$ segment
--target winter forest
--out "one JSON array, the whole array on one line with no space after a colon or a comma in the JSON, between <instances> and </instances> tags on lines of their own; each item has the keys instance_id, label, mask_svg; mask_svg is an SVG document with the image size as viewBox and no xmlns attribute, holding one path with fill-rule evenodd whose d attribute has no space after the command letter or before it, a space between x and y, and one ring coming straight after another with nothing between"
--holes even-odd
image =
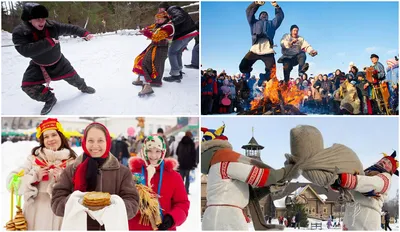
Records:
<instances>
[{"instance_id":1,"label":"winter forest","mask_svg":"<svg viewBox=\"0 0 400 232\"><path fill-rule=\"evenodd\" d=\"M152 24L154 21L154 13L157 12L158 5L153 2L42 2L41 4L45 6L49 9L49 18L59 22L77 25L84 27L86 24L86 29L93 33L97 33L120 30L129 28L131 29L142 28ZM13 28L21 22L20 18L23 2L1 1L2 13L2 29L6 31L11 32ZM171 5L180 6L184 8L190 8L188 11L194 21L198 21L199 17L198 11L199 9L198 3L191 6L190 2L170 2Z\"/></svg>"}]
</instances>

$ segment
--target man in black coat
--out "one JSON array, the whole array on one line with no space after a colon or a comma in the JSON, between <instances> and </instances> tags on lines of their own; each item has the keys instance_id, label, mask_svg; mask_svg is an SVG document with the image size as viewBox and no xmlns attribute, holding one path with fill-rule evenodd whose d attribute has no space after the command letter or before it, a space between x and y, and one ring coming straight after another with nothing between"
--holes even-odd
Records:
<instances>
[{"instance_id":1,"label":"man in black coat","mask_svg":"<svg viewBox=\"0 0 400 232\"><path fill-rule=\"evenodd\" d=\"M26 3L23 7L21 18L23 22L14 28L12 35L13 42L17 51L23 56L31 59L28 67L24 74L22 82L22 90L31 98L38 101L45 102L45 105L41 112L42 115L48 114L56 103L57 100L49 85L51 81L64 80L77 88L82 92L91 94L95 93L95 89L86 85L85 81L77 73L61 52L61 48L58 38L63 35L74 35L82 37L86 40L90 40L93 36L86 30L77 26L59 23L51 20L46 20L49 14L45 6L34 3ZM46 86L42 85L46 83Z\"/></svg>"},{"instance_id":2,"label":"man in black coat","mask_svg":"<svg viewBox=\"0 0 400 232\"><path fill-rule=\"evenodd\" d=\"M197 31L195 23L188 13L184 11L181 7L177 6L171 6L166 2L161 2L159 5L159 13L166 10L175 28L175 32L170 46L168 52L168 56L171 68L169 77L164 77L164 80L168 82L176 82L180 83L182 78L182 70L183 66L182 61L182 53L189 43L199 32Z\"/></svg>"},{"instance_id":3,"label":"man in black coat","mask_svg":"<svg viewBox=\"0 0 400 232\"><path fill-rule=\"evenodd\" d=\"M182 178L185 182L185 185L186 191L189 195L190 178L189 180L191 170L197 167L196 158L196 152L195 145L192 139L192 133L188 131L182 139L179 144L176 152L178 157L179 167L179 173L181 174Z\"/></svg>"}]
</instances>

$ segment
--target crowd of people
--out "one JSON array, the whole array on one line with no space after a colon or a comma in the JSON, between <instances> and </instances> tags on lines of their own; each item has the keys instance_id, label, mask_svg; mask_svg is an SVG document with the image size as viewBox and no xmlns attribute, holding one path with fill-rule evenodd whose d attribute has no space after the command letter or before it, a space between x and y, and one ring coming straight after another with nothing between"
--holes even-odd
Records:
<instances>
[{"instance_id":1,"label":"crowd of people","mask_svg":"<svg viewBox=\"0 0 400 232\"><path fill-rule=\"evenodd\" d=\"M8 136L2 136L1 139L1 143L3 143L9 141L13 143L15 143L21 141L33 141L37 140L33 137L29 135L20 135L12 136L6 135Z\"/></svg>"},{"instance_id":2,"label":"crowd of people","mask_svg":"<svg viewBox=\"0 0 400 232\"><path fill-rule=\"evenodd\" d=\"M398 58L396 57L387 61L388 66L386 70L391 76L387 76L383 66L379 61L379 57L375 54L371 54L371 58L373 67L381 71L373 73L373 81L372 82L367 79L366 67L360 71L352 62L347 73L338 69L334 72L326 74L319 74L315 77L302 72L298 78L290 78L287 84L282 80L280 83L281 89L294 87L302 92L304 96L298 107L302 113L323 114L398 114L398 67ZM228 75L224 70L219 73L211 68L202 71L201 86L201 111L203 115L212 114L223 114L238 113L250 110L250 103L255 99L259 99L264 97L264 90L266 83L265 81L260 88L259 84L260 77L252 76L248 77L244 74ZM385 86L389 94L389 98L384 101L381 91L379 92L381 86Z\"/></svg>"},{"instance_id":3,"label":"crowd of people","mask_svg":"<svg viewBox=\"0 0 400 232\"><path fill-rule=\"evenodd\" d=\"M311 57L318 55L318 51L313 48L299 33L299 25L292 24L288 33L284 34L280 40L282 55L276 62L282 64L284 78L280 83L280 90L290 90L294 86L303 93L303 99L300 99L300 104L296 105L302 113L323 114L375 114L398 114L398 73L387 77L384 67L379 61L378 55L372 54L371 59L373 71L371 75L367 75L370 69L366 68L360 70L353 63L346 74L339 69L332 73L326 74L318 74L317 76L307 75L309 65L306 61L308 53ZM256 19L255 15L259 8L264 5L265 1L254 1L246 8L246 17L250 27L252 44L249 50L239 64L239 74L229 76L224 70L220 73L211 68L202 71L201 84L201 115L240 113L251 109L251 102L256 99L260 99L264 97L263 93L266 87L266 83L272 80L276 81L276 67L274 46L274 38L277 30L281 25L285 17L283 10L274 0L271 4L275 10L275 18L269 19L267 11L262 11ZM259 60L265 64L265 73L260 73L258 77L251 75L253 64ZM388 69L398 68L398 57L388 60ZM299 77L290 78L290 74L295 66L298 66Z\"/></svg>"}]
</instances>

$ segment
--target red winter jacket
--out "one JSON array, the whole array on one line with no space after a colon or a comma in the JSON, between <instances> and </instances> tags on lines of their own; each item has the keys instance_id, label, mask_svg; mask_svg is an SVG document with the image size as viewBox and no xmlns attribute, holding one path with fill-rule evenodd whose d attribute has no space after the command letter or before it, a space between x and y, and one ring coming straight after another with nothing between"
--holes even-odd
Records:
<instances>
[{"instance_id":1,"label":"red winter jacket","mask_svg":"<svg viewBox=\"0 0 400 232\"><path fill-rule=\"evenodd\" d=\"M159 202L163 211L164 216L168 214L171 215L174 221L174 225L168 230L176 230L176 227L182 225L185 221L187 217L190 204L183 182L182 178L179 173L175 171L179 163L175 159L169 158L164 158L164 170ZM144 160L138 157L133 157L129 159L129 166L132 173L141 173L144 166L145 173L147 181L147 174ZM152 230L151 225L145 226L139 223L140 218L141 216L139 210L135 217L129 220L129 230ZM160 176L160 171L158 167L156 172L151 180L152 190L157 193Z\"/></svg>"}]
</instances>

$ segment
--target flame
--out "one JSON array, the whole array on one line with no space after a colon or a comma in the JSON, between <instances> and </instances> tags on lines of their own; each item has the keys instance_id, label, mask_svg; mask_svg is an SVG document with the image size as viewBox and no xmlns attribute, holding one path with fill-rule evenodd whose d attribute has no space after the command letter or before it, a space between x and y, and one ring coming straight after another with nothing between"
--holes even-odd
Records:
<instances>
[{"instance_id":1,"label":"flame","mask_svg":"<svg viewBox=\"0 0 400 232\"><path fill-rule=\"evenodd\" d=\"M261 102L261 98L258 98L254 99L254 100L250 102L251 108L251 110L256 109L254 108L258 108L257 107L260 103Z\"/></svg>"},{"instance_id":2,"label":"flame","mask_svg":"<svg viewBox=\"0 0 400 232\"><path fill-rule=\"evenodd\" d=\"M295 84L288 83L290 85L284 85L286 84L280 85L280 84L276 76L276 67L275 64L271 70L271 80L264 82L265 87L263 93L263 98L258 99L254 99L251 103L251 110L257 109L262 104L266 102L270 102L273 104L279 104L280 102L279 92L280 92L283 100L284 104L289 104L293 105L297 107L303 100L306 95L305 91L299 90Z\"/></svg>"}]
</instances>

